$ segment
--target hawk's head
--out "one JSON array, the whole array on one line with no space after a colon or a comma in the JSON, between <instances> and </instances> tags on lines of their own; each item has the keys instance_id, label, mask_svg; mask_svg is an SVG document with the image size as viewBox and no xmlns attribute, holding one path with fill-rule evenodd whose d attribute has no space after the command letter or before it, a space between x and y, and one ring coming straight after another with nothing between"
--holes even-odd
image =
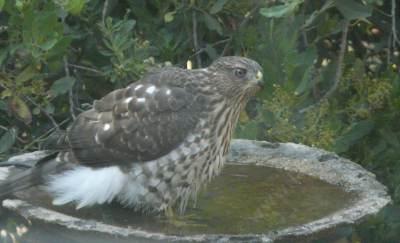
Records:
<instances>
[{"instance_id":1,"label":"hawk's head","mask_svg":"<svg viewBox=\"0 0 400 243\"><path fill-rule=\"evenodd\" d=\"M258 63L253 60L247 58L235 56L225 56L227 57L222 57L214 61L208 68L215 76L217 86L220 92L231 97L244 96L246 97L252 95L261 88L263 87L263 82L262 78L263 76L261 67Z\"/></svg>"}]
</instances>

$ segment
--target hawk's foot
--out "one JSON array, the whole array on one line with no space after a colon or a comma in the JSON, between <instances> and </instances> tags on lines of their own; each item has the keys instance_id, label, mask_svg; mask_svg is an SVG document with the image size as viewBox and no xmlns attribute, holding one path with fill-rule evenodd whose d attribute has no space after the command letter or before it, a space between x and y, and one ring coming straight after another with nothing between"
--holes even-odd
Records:
<instances>
[{"instance_id":1,"label":"hawk's foot","mask_svg":"<svg viewBox=\"0 0 400 243\"><path fill-rule=\"evenodd\" d=\"M197 217L196 214L185 214L181 215L175 213L173 208L168 206L165 210L165 217L161 218L161 222L162 221L172 226L181 228L184 227L204 227L207 225L196 222Z\"/></svg>"}]
</instances>

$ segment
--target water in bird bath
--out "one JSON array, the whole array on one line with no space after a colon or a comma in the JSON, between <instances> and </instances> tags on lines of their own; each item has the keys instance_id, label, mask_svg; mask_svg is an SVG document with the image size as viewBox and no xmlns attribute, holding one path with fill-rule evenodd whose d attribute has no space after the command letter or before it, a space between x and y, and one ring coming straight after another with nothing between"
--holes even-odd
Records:
<instances>
[{"instance_id":1,"label":"water in bird bath","mask_svg":"<svg viewBox=\"0 0 400 243\"><path fill-rule=\"evenodd\" d=\"M150 232L157 232L174 235L211 234L238 234L261 233L302 224L316 220L332 213L350 204L355 196L336 186L306 175L263 166L247 165L227 165L220 176L214 179L210 185L199 195L196 207L190 204L184 216L177 217L173 220L167 220L163 217L138 214L127 208L123 208L117 204L98 206L87 209L75 210L73 206L57 207L52 206L48 197L34 189L28 193L20 194L25 200L37 205L80 218L89 219L123 227L136 228Z\"/></svg>"}]
</instances>

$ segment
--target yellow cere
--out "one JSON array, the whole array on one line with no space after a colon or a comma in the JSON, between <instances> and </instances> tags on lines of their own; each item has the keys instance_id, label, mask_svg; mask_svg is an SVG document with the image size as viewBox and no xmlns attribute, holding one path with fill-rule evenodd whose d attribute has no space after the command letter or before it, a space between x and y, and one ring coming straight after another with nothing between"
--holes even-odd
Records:
<instances>
[{"instance_id":1,"label":"yellow cere","mask_svg":"<svg viewBox=\"0 0 400 243\"><path fill-rule=\"evenodd\" d=\"M263 77L263 75L261 71L258 71L256 75L256 79L259 80L261 80Z\"/></svg>"},{"instance_id":2,"label":"yellow cere","mask_svg":"<svg viewBox=\"0 0 400 243\"><path fill-rule=\"evenodd\" d=\"M190 70L192 69L192 63L189 59L186 64L187 64L187 69Z\"/></svg>"}]
</instances>

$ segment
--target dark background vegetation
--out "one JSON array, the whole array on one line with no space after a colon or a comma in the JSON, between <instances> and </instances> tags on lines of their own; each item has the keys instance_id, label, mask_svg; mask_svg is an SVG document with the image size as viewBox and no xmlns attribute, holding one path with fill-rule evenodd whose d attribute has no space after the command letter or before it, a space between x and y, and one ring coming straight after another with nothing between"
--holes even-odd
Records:
<instances>
[{"instance_id":1,"label":"dark background vegetation","mask_svg":"<svg viewBox=\"0 0 400 243\"><path fill-rule=\"evenodd\" d=\"M362 165L376 174L379 180L389 187L394 203L378 215L354 230L342 230L343 242L400 242L400 52L400 0L286 0L245 1L163 0L142 1L138 0L0 0L0 160L13 154L40 149L40 145L50 133L65 128L80 112L89 108L92 102L112 90L136 80L148 69L174 64L185 68L187 60L191 60L195 68L205 66L220 55L240 55L255 59L263 66L266 88L257 98L251 101L240 119L236 137L283 142L297 142L333 151Z\"/></svg>"}]
</instances>

